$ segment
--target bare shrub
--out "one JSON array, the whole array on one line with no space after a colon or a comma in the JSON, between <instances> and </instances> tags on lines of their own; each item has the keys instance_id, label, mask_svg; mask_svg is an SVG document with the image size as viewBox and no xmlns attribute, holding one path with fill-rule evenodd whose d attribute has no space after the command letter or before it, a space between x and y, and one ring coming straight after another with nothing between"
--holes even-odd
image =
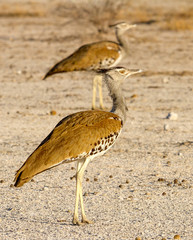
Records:
<instances>
[{"instance_id":1,"label":"bare shrub","mask_svg":"<svg viewBox=\"0 0 193 240\"><path fill-rule=\"evenodd\" d=\"M181 10L178 12L167 13L166 16L164 24L162 25L162 29L166 30L179 31L189 30L193 30L193 8L188 8L190 9L185 9Z\"/></svg>"},{"instance_id":2,"label":"bare shrub","mask_svg":"<svg viewBox=\"0 0 193 240\"><path fill-rule=\"evenodd\" d=\"M193 21L189 21L182 19L172 19L170 20L165 22L165 24L163 24L162 29L166 30L177 31L192 30L193 30Z\"/></svg>"},{"instance_id":3,"label":"bare shrub","mask_svg":"<svg viewBox=\"0 0 193 240\"><path fill-rule=\"evenodd\" d=\"M124 9L128 9L129 1L127 0L96 0L98 1L92 0L78 0L80 1L72 0L73 1L68 0L63 3L60 3L57 7L55 11L58 15L67 17L71 17L75 20L85 20L97 26L111 23L120 20L124 17Z\"/></svg>"}]
</instances>

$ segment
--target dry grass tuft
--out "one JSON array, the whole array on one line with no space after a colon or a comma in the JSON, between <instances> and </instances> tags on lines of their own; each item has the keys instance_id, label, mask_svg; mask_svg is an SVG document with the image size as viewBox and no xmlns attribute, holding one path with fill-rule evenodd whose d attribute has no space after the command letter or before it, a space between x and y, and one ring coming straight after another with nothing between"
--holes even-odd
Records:
<instances>
[{"instance_id":1,"label":"dry grass tuft","mask_svg":"<svg viewBox=\"0 0 193 240\"><path fill-rule=\"evenodd\" d=\"M124 10L124 12L119 12L119 16L121 17L121 15L125 17L125 18L130 20L130 22L140 23L143 22L147 22L153 19L154 16L153 15L149 10L144 8L145 7L140 7L138 8L133 8L135 9L129 8Z\"/></svg>"},{"instance_id":2,"label":"dry grass tuft","mask_svg":"<svg viewBox=\"0 0 193 240\"><path fill-rule=\"evenodd\" d=\"M6 3L6 1L4 0L4 2L0 4L0 17L43 17L47 15L53 15L61 17L73 19L73 21L77 22L88 23L89 25L93 25L97 27L99 32L108 32L108 25L122 21L126 21L131 23L144 24L160 23L159 27L163 30L176 31L193 30L193 8L167 10L161 7L152 8L151 6L132 5L132 1L124 0L78 0L71 0L57 1L46 5L41 2L35 1L26 1L17 2L17 0L13 0L14 4Z\"/></svg>"},{"instance_id":3,"label":"dry grass tuft","mask_svg":"<svg viewBox=\"0 0 193 240\"><path fill-rule=\"evenodd\" d=\"M83 20L88 22L97 26L102 26L110 24L120 20L122 20L127 16L126 12L129 6L128 1L126 0L101 0L93 1L95 0L90 0L74 1L68 0L64 2L59 4L55 10L55 13L60 16L73 18L76 21L81 21Z\"/></svg>"},{"instance_id":4,"label":"dry grass tuft","mask_svg":"<svg viewBox=\"0 0 193 240\"><path fill-rule=\"evenodd\" d=\"M153 71L147 70L149 71L145 71L141 73L140 72L140 76L146 77L149 76L163 75L166 76L193 76L193 71L184 71L186 70L182 71Z\"/></svg>"},{"instance_id":5,"label":"dry grass tuft","mask_svg":"<svg viewBox=\"0 0 193 240\"><path fill-rule=\"evenodd\" d=\"M2 3L4 4L0 4L0 17L42 17L46 15L46 11L45 6L35 3L25 3L27 4L19 3L10 4Z\"/></svg>"},{"instance_id":6,"label":"dry grass tuft","mask_svg":"<svg viewBox=\"0 0 193 240\"><path fill-rule=\"evenodd\" d=\"M162 29L163 30L179 31L192 30L193 30L193 19L192 21L183 19L172 19L167 21L163 24Z\"/></svg>"},{"instance_id":7,"label":"dry grass tuft","mask_svg":"<svg viewBox=\"0 0 193 240\"><path fill-rule=\"evenodd\" d=\"M172 12L166 13L165 21L163 25L162 24L162 28L163 30L180 31L189 30L193 30L193 8L188 9L181 10L178 12Z\"/></svg>"}]
</instances>

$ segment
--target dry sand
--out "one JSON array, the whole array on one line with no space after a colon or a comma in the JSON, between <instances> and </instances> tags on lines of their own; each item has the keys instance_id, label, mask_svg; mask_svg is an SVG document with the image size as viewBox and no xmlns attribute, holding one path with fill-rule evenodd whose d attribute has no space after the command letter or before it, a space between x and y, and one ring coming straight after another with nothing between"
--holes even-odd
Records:
<instances>
[{"instance_id":1,"label":"dry sand","mask_svg":"<svg viewBox=\"0 0 193 240\"><path fill-rule=\"evenodd\" d=\"M193 31L188 21L192 19L192 15L184 20L182 15L176 15L182 19L176 30L167 20L176 11L185 11L193 9L193 2L189 0L183 1L130 1L129 13L137 11L136 20L148 19L148 13L160 21L150 24L142 24L126 34L131 48L131 54L120 65L132 68L140 68L147 72L139 76L133 76L125 82L123 87L129 109L127 122L119 140L109 152L89 164L84 179L89 178L83 185L84 199L87 216L96 223L79 227L71 225L75 199L75 180L69 179L75 174L74 163L63 165L34 177L34 182L29 183L18 189L11 187L15 172L29 155L48 134L62 117L77 111L90 109L92 96L92 82L93 74L81 72L62 74L50 78L46 81L40 80L45 72L54 64L71 53L82 44L103 39L115 40L114 31L107 29L98 32L97 25L87 21L59 14L62 9L59 1L12 1L2 0L0 6L0 128L0 240L13 239L134 239L139 236L144 240L174 239L174 235L180 235L183 240L193 240L193 83ZM104 86L105 106L110 109L111 101ZM169 112L175 112L179 117L175 120L165 119ZM140 11L146 6L145 18ZM55 110L57 115L50 115L50 110ZM147 8L155 10L147 12ZM156 15L156 9L161 15Z\"/></svg>"}]
</instances>

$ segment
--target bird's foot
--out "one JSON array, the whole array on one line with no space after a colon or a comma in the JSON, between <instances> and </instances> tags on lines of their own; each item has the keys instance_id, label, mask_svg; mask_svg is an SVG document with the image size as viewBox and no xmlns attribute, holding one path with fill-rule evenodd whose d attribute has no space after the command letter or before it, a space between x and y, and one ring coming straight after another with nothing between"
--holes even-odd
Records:
<instances>
[{"instance_id":1,"label":"bird's foot","mask_svg":"<svg viewBox=\"0 0 193 240\"><path fill-rule=\"evenodd\" d=\"M75 218L74 216L73 220L73 224L76 225L81 226L79 225L89 224L93 224L94 222L89 220L85 217L83 217L81 223L76 216Z\"/></svg>"},{"instance_id":2,"label":"bird's foot","mask_svg":"<svg viewBox=\"0 0 193 240\"><path fill-rule=\"evenodd\" d=\"M79 221L78 218L74 217L72 222L73 222L74 225L80 225L78 226L82 225L82 222Z\"/></svg>"},{"instance_id":3,"label":"bird's foot","mask_svg":"<svg viewBox=\"0 0 193 240\"><path fill-rule=\"evenodd\" d=\"M82 216L82 221L80 221L84 224L93 224L94 222L90 220L89 220L84 216L83 218Z\"/></svg>"}]
</instances>

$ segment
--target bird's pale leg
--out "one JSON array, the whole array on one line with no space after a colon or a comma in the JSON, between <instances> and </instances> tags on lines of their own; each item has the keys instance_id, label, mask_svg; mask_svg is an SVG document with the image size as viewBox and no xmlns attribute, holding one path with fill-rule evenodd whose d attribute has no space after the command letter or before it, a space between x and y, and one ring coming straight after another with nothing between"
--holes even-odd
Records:
<instances>
[{"instance_id":1,"label":"bird's pale leg","mask_svg":"<svg viewBox=\"0 0 193 240\"><path fill-rule=\"evenodd\" d=\"M77 162L76 182L76 196L75 207L73 220L73 224L81 225L80 224L78 217L78 208L79 204L80 190L80 183L78 175L78 173L83 164L84 160L85 161L84 159Z\"/></svg>"},{"instance_id":2,"label":"bird's pale leg","mask_svg":"<svg viewBox=\"0 0 193 240\"><path fill-rule=\"evenodd\" d=\"M80 176L81 181L80 179L81 184L80 182L81 186L79 191L80 197L80 203L81 207L82 219L82 223L86 223L90 224L88 223L93 223L92 221L88 220L85 213L83 201L82 188L82 180L84 173L85 170L90 160L91 159L87 158L79 172Z\"/></svg>"},{"instance_id":3,"label":"bird's pale leg","mask_svg":"<svg viewBox=\"0 0 193 240\"><path fill-rule=\"evenodd\" d=\"M97 77L99 76L96 75L93 80L93 91L92 106L93 111L96 107L95 102L96 104L96 96L97 82L98 82Z\"/></svg>"},{"instance_id":4,"label":"bird's pale leg","mask_svg":"<svg viewBox=\"0 0 193 240\"><path fill-rule=\"evenodd\" d=\"M82 214L82 223L93 223L87 219L85 214L83 202L82 189L82 180L84 172L90 160L88 157L86 160L82 160L78 161L77 167L76 182L76 197L75 208L73 220L73 224L81 225L79 224L81 224L78 219L78 210L79 200L80 198L80 202Z\"/></svg>"},{"instance_id":5,"label":"bird's pale leg","mask_svg":"<svg viewBox=\"0 0 193 240\"><path fill-rule=\"evenodd\" d=\"M98 84L99 94L100 108L104 110L103 100L102 87L102 81L103 79L101 75L96 76L98 77Z\"/></svg>"}]
</instances>

